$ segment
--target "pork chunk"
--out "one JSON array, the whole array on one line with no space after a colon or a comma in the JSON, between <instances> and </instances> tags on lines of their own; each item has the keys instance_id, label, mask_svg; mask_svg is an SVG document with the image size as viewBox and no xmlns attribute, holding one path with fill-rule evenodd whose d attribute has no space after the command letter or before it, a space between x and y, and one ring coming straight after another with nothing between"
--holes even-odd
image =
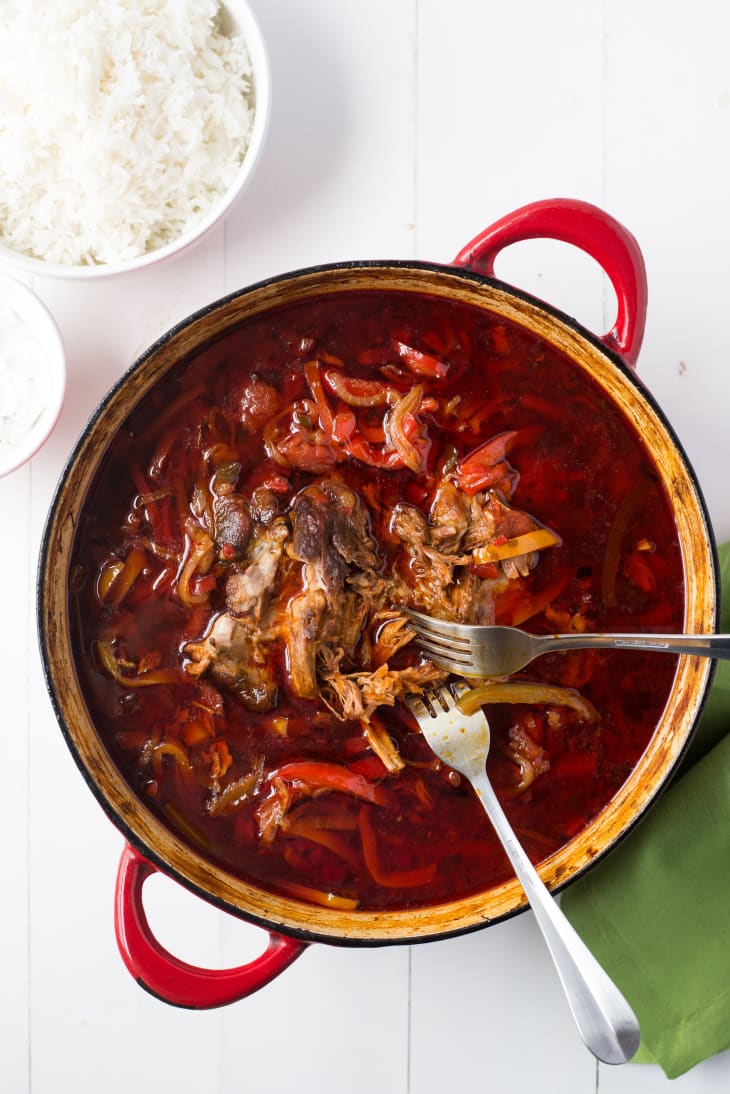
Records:
<instances>
[{"instance_id":1,"label":"pork chunk","mask_svg":"<svg viewBox=\"0 0 730 1094\"><path fill-rule=\"evenodd\" d=\"M276 703L277 683L275 674L268 657L268 652L255 625L248 619L240 619L226 613L216 618L206 637L200 641L187 644L184 651L189 660L185 670L194 677L206 672L215 683L234 692L248 709L263 711L271 709Z\"/></svg>"},{"instance_id":2,"label":"pork chunk","mask_svg":"<svg viewBox=\"0 0 730 1094\"><path fill-rule=\"evenodd\" d=\"M226 601L229 611L238 616L252 613L256 619L261 619L265 599L274 592L283 551L289 532L286 521L280 518L267 526L257 526L251 540L247 554L248 565L244 570L234 571L228 578L226 585Z\"/></svg>"}]
</instances>

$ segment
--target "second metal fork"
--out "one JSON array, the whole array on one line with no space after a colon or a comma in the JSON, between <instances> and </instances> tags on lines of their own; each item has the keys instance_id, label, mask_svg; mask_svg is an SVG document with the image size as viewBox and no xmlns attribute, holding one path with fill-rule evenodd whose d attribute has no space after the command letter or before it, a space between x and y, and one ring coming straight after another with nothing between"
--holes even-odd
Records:
<instances>
[{"instance_id":1,"label":"second metal fork","mask_svg":"<svg viewBox=\"0 0 730 1094\"><path fill-rule=\"evenodd\" d=\"M434 664L461 676L472 677L495 677L506 676L524 667L537 657L549 652L585 648L612 648L696 655L730 661L730 634L705 635L617 633L577 633L534 636L518 628L506 626L474 626L436 619L410 609L403 609L415 633L415 641Z\"/></svg>"},{"instance_id":2,"label":"second metal fork","mask_svg":"<svg viewBox=\"0 0 730 1094\"><path fill-rule=\"evenodd\" d=\"M467 716L457 707L457 700L469 687L458 682L452 685L453 691L443 687L420 696L409 695L407 702L433 752L470 781L502 844L529 901L553 959L578 1029L585 1043L598 1059L611 1064L623 1063L635 1053L641 1038L638 1023L629 1004L564 916L517 839L486 774L486 763L490 741L489 725L483 711Z\"/></svg>"}]
</instances>

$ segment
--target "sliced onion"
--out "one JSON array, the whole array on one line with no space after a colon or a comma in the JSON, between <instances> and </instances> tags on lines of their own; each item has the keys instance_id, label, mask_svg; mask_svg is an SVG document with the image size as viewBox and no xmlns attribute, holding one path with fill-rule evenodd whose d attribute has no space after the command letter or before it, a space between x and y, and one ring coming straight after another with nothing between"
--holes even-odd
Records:
<instances>
[{"instance_id":1,"label":"sliced onion","mask_svg":"<svg viewBox=\"0 0 730 1094\"><path fill-rule=\"evenodd\" d=\"M575 711L591 725L598 719L598 713L592 704L573 689L539 683L517 682L490 683L475 688L463 695L458 702L458 706L466 715L470 715L484 705L494 703L511 703L565 706Z\"/></svg>"},{"instance_id":2,"label":"sliced onion","mask_svg":"<svg viewBox=\"0 0 730 1094\"><path fill-rule=\"evenodd\" d=\"M125 687L132 688L179 682L181 674L175 669L159 668L131 676L123 672L110 644L99 641L96 645L96 650L102 666L114 679Z\"/></svg>"},{"instance_id":3,"label":"sliced onion","mask_svg":"<svg viewBox=\"0 0 730 1094\"><path fill-rule=\"evenodd\" d=\"M324 378L327 385L342 401L351 406L364 407L372 407L390 404L396 401L398 397L397 391L381 382L348 377L335 369L330 369L325 372Z\"/></svg>"},{"instance_id":4,"label":"sliced onion","mask_svg":"<svg viewBox=\"0 0 730 1094\"><path fill-rule=\"evenodd\" d=\"M278 883L281 889L298 898L307 902L344 911L357 909L359 901L333 892L320 890L286 880Z\"/></svg>"},{"instance_id":5,"label":"sliced onion","mask_svg":"<svg viewBox=\"0 0 730 1094\"><path fill-rule=\"evenodd\" d=\"M190 545L190 550L175 585L175 592L181 602L186 607L190 608L208 603L210 593L205 591L193 592L191 585L192 579L196 573L206 575L215 559L215 551L213 541L206 531L191 518L185 521L185 529Z\"/></svg>"},{"instance_id":6,"label":"sliced onion","mask_svg":"<svg viewBox=\"0 0 730 1094\"><path fill-rule=\"evenodd\" d=\"M422 385L417 385L398 399L386 415L384 421L385 432L389 442L401 458L405 466L415 473L423 473L426 469L426 453L423 449L419 450L406 435L405 428L406 417L410 415L414 417L421 405L423 397L423 389Z\"/></svg>"}]
</instances>

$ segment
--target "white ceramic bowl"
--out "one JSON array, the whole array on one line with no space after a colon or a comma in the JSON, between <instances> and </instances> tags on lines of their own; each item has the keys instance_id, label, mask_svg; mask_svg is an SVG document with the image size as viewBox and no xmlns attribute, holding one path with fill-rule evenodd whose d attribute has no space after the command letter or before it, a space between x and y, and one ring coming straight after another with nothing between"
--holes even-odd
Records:
<instances>
[{"instance_id":1,"label":"white ceramic bowl","mask_svg":"<svg viewBox=\"0 0 730 1094\"><path fill-rule=\"evenodd\" d=\"M28 338L34 343L33 350L42 363L42 389L38 405L38 414L32 425L11 443L0 442L0 478L17 469L35 454L49 436L59 416L63 403L66 385L66 359L62 340L57 324L43 303L30 288L13 277L0 272L0 354L3 354L3 338L7 335L8 316L12 320L13 338L17 328L22 327ZM0 416L3 412L3 394L0 386Z\"/></svg>"},{"instance_id":2,"label":"white ceramic bowl","mask_svg":"<svg viewBox=\"0 0 730 1094\"><path fill-rule=\"evenodd\" d=\"M264 40L257 21L245 0L221 0L223 30L227 33L240 33L246 43L251 64L254 117L248 148L233 183L227 192L193 228L170 243L129 261L91 265L70 265L50 262L18 252L0 243L0 266L27 274L78 280L86 280L110 277L157 264L179 254L196 243L216 224L224 217L250 178L263 146L269 122L271 89L270 63Z\"/></svg>"}]
</instances>

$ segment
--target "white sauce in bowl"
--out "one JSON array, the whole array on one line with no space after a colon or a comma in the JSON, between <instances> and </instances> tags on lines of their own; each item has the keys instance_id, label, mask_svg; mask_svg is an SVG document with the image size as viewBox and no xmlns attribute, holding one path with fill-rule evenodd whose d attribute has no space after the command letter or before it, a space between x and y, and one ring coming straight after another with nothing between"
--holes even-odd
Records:
<instances>
[{"instance_id":1,"label":"white sauce in bowl","mask_svg":"<svg viewBox=\"0 0 730 1094\"><path fill-rule=\"evenodd\" d=\"M57 421L64 399L66 375L65 353L59 330L52 316L41 300L28 286L16 279L0 272L0 476L10 473L33 456L47 438Z\"/></svg>"},{"instance_id":2,"label":"white sauce in bowl","mask_svg":"<svg viewBox=\"0 0 730 1094\"><path fill-rule=\"evenodd\" d=\"M40 420L48 404L50 373L45 349L24 320L6 301L0 301L0 465L9 460L16 449L25 445L33 430Z\"/></svg>"}]
</instances>

